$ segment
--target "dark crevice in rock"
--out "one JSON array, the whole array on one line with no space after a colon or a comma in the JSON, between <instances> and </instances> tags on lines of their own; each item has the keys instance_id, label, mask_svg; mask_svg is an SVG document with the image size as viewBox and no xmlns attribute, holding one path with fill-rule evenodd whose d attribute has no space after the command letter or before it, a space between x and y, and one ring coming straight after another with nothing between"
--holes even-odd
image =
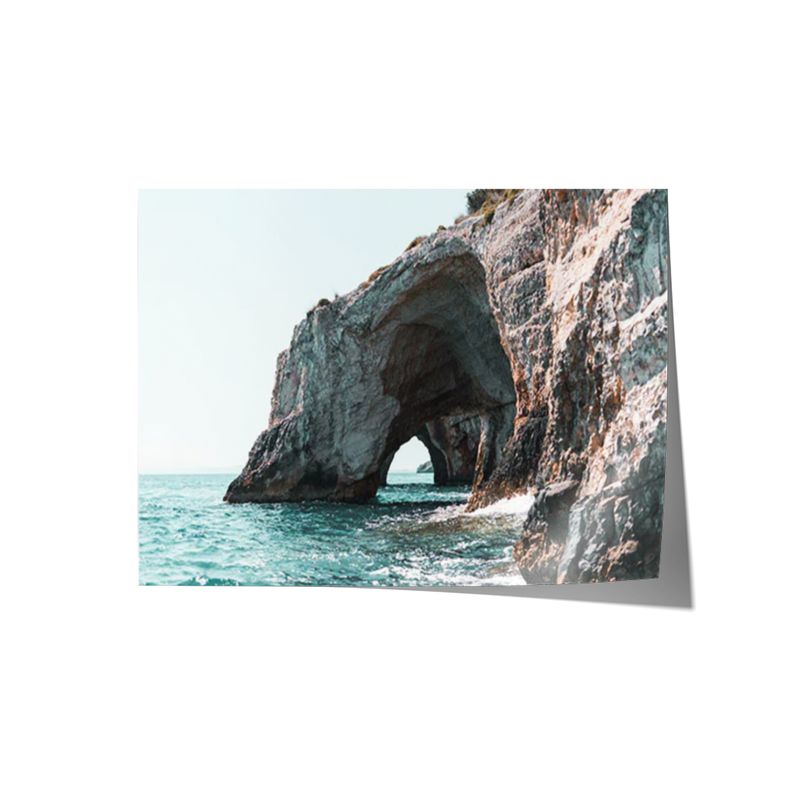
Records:
<instances>
[{"instance_id":1,"label":"dark crevice in rock","mask_svg":"<svg viewBox=\"0 0 800 800\"><path fill-rule=\"evenodd\" d=\"M526 489L534 484L540 458L542 454L548 419L546 415L525 418L507 442L495 467L488 469L470 504L474 508L514 494Z\"/></svg>"}]
</instances>

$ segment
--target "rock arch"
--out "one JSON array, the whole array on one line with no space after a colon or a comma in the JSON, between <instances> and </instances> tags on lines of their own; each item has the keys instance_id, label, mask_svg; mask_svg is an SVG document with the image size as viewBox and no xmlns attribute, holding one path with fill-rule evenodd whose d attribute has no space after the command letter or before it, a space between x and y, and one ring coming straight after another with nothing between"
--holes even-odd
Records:
<instances>
[{"instance_id":1,"label":"rock arch","mask_svg":"<svg viewBox=\"0 0 800 800\"><path fill-rule=\"evenodd\" d=\"M396 451L415 435L427 445L438 466L439 482L471 481L475 475L486 481L513 429L516 394L509 361L504 351L486 287L486 272L480 259L464 240L447 239L441 248L431 247L425 259L404 257L348 295L315 307L295 330L291 347L279 357L270 427L256 440L243 473L231 484L225 498L228 502L265 502L313 499L363 501L375 496Z\"/></svg>"},{"instance_id":2,"label":"rock arch","mask_svg":"<svg viewBox=\"0 0 800 800\"><path fill-rule=\"evenodd\" d=\"M426 447L433 470L434 483L438 485L473 484L480 443L482 427L480 415L468 414L437 419L422 426L415 436ZM386 479L396 452L389 455L382 465L380 486L386 485Z\"/></svg>"},{"instance_id":3,"label":"rock arch","mask_svg":"<svg viewBox=\"0 0 800 800\"><path fill-rule=\"evenodd\" d=\"M232 503L323 499L357 501L373 497L395 451L412 436L430 437L431 447L449 458L441 474L455 468L457 449L443 432L456 417L479 419L480 436L471 436L466 459L475 463L471 509L528 490L536 497L513 555L529 583L613 580L658 576L665 466L668 332L668 239L667 196L664 190L526 190L480 215L469 216L421 241L348 295L318 304L296 328L290 348L279 357L269 428L257 438L242 474L230 485L225 499Z\"/></svg>"}]
</instances>

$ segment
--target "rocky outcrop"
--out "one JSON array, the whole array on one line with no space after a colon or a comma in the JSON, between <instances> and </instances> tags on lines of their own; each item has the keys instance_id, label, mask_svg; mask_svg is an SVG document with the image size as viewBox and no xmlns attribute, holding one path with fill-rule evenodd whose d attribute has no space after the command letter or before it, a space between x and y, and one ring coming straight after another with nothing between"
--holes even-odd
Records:
<instances>
[{"instance_id":1,"label":"rocky outcrop","mask_svg":"<svg viewBox=\"0 0 800 800\"><path fill-rule=\"evenodd\" d=\"M667 295L667 192L655 190L527 191L421 241L350 294L316 307L296 328L291 347L279 359L270 426L255 442L244 471L231 485L225 499L232 503L323 498L357 502L374 496L398 448L415 435L428 446L437 482L472 481L472 509L518 492L532 491L536 498L514 553L522 573L530 583L609 580L657 576L663 502L666 431Z\"/></svg>"},{"instance_id":2,"label":"rocky outcrop","mask_svg":"<svg viewBox=\"0 0 800 800\"><path fill-rule=\"evenodd\" d=\"M420 465L419 465L416 471L417 474L428 474L433 473L433 465L431 461L427 461Z\"/></svg>"},{"instance_id":3,"label":"rocky outcrop","mask_svg":"<svg viewBox=\"0 0 800 800\"><path fill-rule=\"evenodd\" d=\"M431 456L431 470L434 474L434 483L440 485L463 484L473 485L481 437L482 425L480 415L459 415L451 417L436 419L426 424L416 436L425 444Z\"/></svg>"},{"instance_id":4,"label":"rocky outcrop","mask_svg":"<svg viewBox=\"0 0 800 800\"><path fill-rule=\"evenodd\" d=\"M528 582L581 582L658 576L666 453L667 305L668 236L666 191L629 191L625 192L541 192L536 234L542 238L541 262L490 285L505 348L510 354L518 397L515 433L477 502L486 502L529 485L537 490L536 499L515 552L518 564ZM511 233L504 248L510 262L525 260L528 247ZM533 305L519 312L524 297Z\"/></svg>"},{"instance_id":5,"label":"rocky outcrop","mask_svg":"<svg viewBox=\"0 0 800 800\"><path fill-rule=\"evenodd\" d=\"M402 444L418 434L428 442L435 470L442 450L450 462L443 476L464 474L463 457L474 450L463 444L480 425L480 440L474 451L487 480L510 430L494 431L497 424L513 420L515 391L510 367L490 304L485 270L466 237L441 234L412 249L352 293L316 307L295 329L291 348L279 357L270 426L256 441L243 473L231 485L225 498L231 502L260 502L322 499L362 501L374 496L392 458ZM453 417L478 417L477 421L460 420L444 427L429 424ZM442 443L453 439L455 451Z\"/></svg>"}]
</instances>

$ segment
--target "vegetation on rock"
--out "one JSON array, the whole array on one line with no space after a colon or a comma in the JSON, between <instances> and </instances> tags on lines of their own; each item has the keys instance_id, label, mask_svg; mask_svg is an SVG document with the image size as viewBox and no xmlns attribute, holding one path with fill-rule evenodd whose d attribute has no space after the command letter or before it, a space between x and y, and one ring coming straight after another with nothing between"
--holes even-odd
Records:
<instances>
[{"instance_id":1,"label":"vegetation on rock","mask_svg":"<svg viewBox=\"0 0 800 800\"><path fill-rule=\"evenodd\" d=\"M468 216L480 213L483 215L483 224L488 225L493 222L495 210L502 202L509 202L510 206L523 190L519 189L476 189L466 195ZM460 221L466 217L460 217L456 222Z\"/></svg>"},{"instance_id":2,"label":"vegetation on rock","mask_svg":"<svg viewBox=\"0 0 800 800\"><path fill-rule=\"evenodd\" d=\"M331 301L326 298L322 298L307 312L307 316L313 314L317 309L321 307L330 305Z\"/></svg>"},{"instance_id":3,"label":"vegetation on rock","mask_svg":"<svg viewBox=\"0 0 800 800\"><path fill-rule=\"evenodd\" d=\"M486 186L478 186L474 192L470 192L467 196L467 210L471 214L477 214L486 201Z\"/></svg>"}]
</instances>

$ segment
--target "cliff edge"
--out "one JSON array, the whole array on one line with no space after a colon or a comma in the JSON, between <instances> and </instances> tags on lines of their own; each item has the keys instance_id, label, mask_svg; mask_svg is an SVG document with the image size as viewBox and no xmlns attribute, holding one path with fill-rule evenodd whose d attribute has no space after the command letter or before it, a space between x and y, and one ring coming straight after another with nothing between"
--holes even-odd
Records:
<instances>
[{"instance_id":1,"label":"cliff edge","mask_svg":"<svg viewBox=\"0 0 800 800\"><path fill-rule=\"evenodd\" d=\"M279 356L269 427L256 440L242 474L231 483L224 500L235 503L321 499L359 502L375 496L399 447L415 435L428 446L436 482L472 482L472 510L522 491L534 492L534 502L513 555L529 583L589 582L658 576L666 450L667 292L668 248L667 193L663 190L534 190L506 194L504 201L419 241L349 294L317 305L295 329L290 348Z\"/></svg>"}]
</instances>

